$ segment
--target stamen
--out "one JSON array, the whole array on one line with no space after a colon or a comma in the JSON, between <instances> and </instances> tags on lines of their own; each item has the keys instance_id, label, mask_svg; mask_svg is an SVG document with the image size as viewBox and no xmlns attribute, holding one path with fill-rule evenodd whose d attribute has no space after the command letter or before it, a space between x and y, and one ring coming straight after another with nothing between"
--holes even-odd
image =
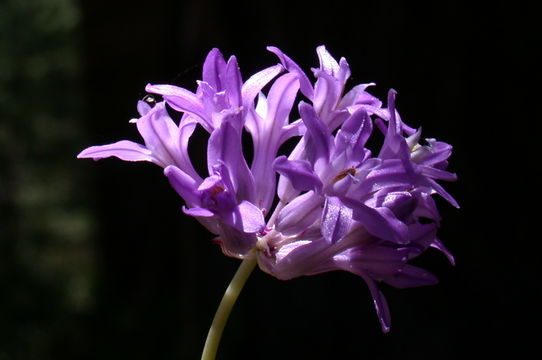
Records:
<instances>
[{"instance_id":1,"label":"stamen","mask_svg":"<svg viewBox=\"0 0 542 360\"><path fill-rule=\"evenodd\" d=\"M333 184L341 180L347 176L349 174L353 176L357 173L356 172L355 168L351 167L353 168L351 168L344 170L335 177L332 181Z\"/></svg>"},{"instance_id":2,"label":"stamen","mask_svg":"<svg viewBox=\"0 0 542 360\"><path fill-rule=\"evenodd\" d=\"M225 191L226 190L222 187L218 185L214 185L209 191L212 197L219 194Z\"/></svg>"}]
</instances>

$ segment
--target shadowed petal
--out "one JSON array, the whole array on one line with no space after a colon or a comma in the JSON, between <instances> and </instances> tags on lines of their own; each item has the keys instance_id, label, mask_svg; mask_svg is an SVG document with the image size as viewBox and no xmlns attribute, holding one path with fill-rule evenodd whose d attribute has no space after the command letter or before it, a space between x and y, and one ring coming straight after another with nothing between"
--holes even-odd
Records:
<instances>
[{"instance_id":1,"label":"shadowed petal","mask_svg":"<svg viewBox=\"0 0 542 360\"><path fill-rule=\"evenodd\" d=\"M421 268L407 264L403 268L399 269L397 273L384 279L385 282L393 286L401 289L422 286L433 285L438 283L438 279L434 275L427 271Z\"/></svg>"},{"instance_id":2,"label":"shadowed petal","mask_svg":"<svg viewBox=\"0 0 542 360\"><path fill-rule=\"evenodd\" d=\"M372 234L377 237L397 243L407 243L406 237L408 229L406 225L395 217L394 213L389 209L384 207L378 208L372 208L356 200L344 198L343 203L353 209L353 219L358 221Z\"/></svg>"},{"instance_id":3,"label":"shadowed petal","mask_svg":"<svg viewBox=\"0 0 542 360\"><path fill-rule=\"evenodd\" d=\"M214 165L223 162L228 166L237 197L239 201L244 200L253 201L255 194L255 188L253 176L247 165L242 151L241 136L239 131L230 123L236 119L229 119L222 122L220 127L211 134L208 144L207 159L209 173L212 174ZM231 117L241 116L239 114L230 114Z\"/></svg>"},{"instance_id":4,"label":"shadowed petal","mask_svg":"<svg viewBox=\"0 0 542 360\"><path fill-rule=\"evenodd\" d=\"M198 189L199 184L191 177L181 170L175 166L172 165L165 168L164 173L168 179L171 185L177 192L185 201L189 206L200 205L200 198L199 194Z\"/></svg>"},{"instance_id":5,"label":"shadowed petal","mask_svg":"<svg viewBox=\"0 0 542 360\"><path fill-rule=\"evenodd\" d=\"M327 163L331 155L332 143L332 137L330 132L326 126L316 113L313 107L306 103L301 102L299 106L299 112L304 123L307 128L307 134L311 142L311 143L307 145L307 156L312 163L315 164L315 169L318 171L316 167L317 162Z\"/></svg>"},{"instance_id":6,"label":"shadowed petal","mask_svg":"<svg viewBox=\"0 0 542 360\"><path fill-rule=\"evenodd\" d=\"M362 276L367 284L373 298L374 305L379 319L382 330L385 333L389 333L391 326L391 316L387 302L384 296L377 286L374 281L364 274L357 274Z\"/></svg>"},{"instance_id":7,"label":"shadowed petal","mask_svg":"<svg viewBox=\"0 0 542 360\"><path fill-rule=\"evenodd\" d=\"M322 188L322 183L311 167L310 163L304 160L289 160L284 156L279 156L274 162L273 167L275 171L289 179L296 190L303 191L311 190L320 191Z\"/></svg>"},{"instance_id":8,"label":"shadowed petal","mask_svg":"<svg viewBox=\"0 0 542 360\"><path fill-rule=\"evenodd\" d=\"M350 226L352 219L352 209L344 205L338 197L328 196L326 199L322 216L322 234L327 241L332 244L343 238L347 233L350 228Z\"/></svg>"},{"instance_id":9,"label":"shadowed petal","mask_svg":"<svg viewBox=\"0 0 542 360\"><path fill-rule=\"evenodd\" d=\"M318 195L311 191L296 197L281 210L276 221L276 229L283 234L288 236L303 233L307 228L315 223L321 216L321 208L323 201L323 197Z\"/></svg>"}]
</instances>

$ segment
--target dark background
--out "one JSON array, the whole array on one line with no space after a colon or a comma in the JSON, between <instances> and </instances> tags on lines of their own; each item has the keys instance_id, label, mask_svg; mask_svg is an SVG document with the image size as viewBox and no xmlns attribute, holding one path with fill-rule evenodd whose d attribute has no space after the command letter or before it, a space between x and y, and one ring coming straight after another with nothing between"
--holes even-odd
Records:
<instances>
[{"instance_id":1,"label":"dark background","mask_svg":"<svg viewBox=\"0 0 542 360\"><path fill-rule=\"evenodd\" d=\"M128 120L136 116L135 105L147 83L172 83L194 90L207 52L213 47L237 56L245 79L257 70L278 62L264 47L275 44L307 70L318 65L315 48L323 43L334 56L347 58L353 74L348 86L376 81L373 93L383 98L391 86L398 91L398 108L408 125L423 126L425 137L434 137L455 145L450 169L459 174L459 182L445 185L463 207L458 211L439 199L443 219L440 237L457 258L453 268L440 253L431 250L416 262L434 272L442 282L437 286L404 290L382 286L393 313L392 332L382 335L367 287L359 277L339 272L281 282L257 270L249 280L229 320L219 352L218 359L283 359L454 358L468 355L525 354L536 345L540 303L538 211L539 157L536 128L539 117L537 93L528 91L525 83L534 82L535 24L528 19L532 9L499 1L477 7L448 0L430 5L397 1L304 3L291 1L258 2L184 1L125 2L56 0L2 1L0 9L0 359L198 359L217 305L239 262L224 256L198 222L180 213L181 202L156 166L107 159L98 163L74 158L86 146L140 137Z\"/></svg>"}]
</instances>

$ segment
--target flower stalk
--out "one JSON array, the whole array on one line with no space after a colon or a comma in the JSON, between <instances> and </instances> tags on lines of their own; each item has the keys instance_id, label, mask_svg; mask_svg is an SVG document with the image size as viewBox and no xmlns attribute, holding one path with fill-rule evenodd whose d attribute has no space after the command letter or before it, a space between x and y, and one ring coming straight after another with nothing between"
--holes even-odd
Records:
<instances>
[{"instance_id":1,"label":"flower stalk","mask_svg":"<svg viewBox=\"0 0 542 360\"><path fill-rule=\"evenodd\" d=\"M251 251L243 260L240 266L231 281L225 292L215 315L211 326L209 330L202 354L201 360L214 360L216 355L223 331L232 309L236 301L248 278L254 269L257 262L255 257Z\"/></svg>"}]
</instances>

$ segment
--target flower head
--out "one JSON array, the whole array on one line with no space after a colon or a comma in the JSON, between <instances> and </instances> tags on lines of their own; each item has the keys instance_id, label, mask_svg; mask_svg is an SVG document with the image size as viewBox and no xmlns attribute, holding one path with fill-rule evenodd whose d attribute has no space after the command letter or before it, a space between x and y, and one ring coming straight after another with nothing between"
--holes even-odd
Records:
<instances>
[{"instance_id":1,"label":"flower head","mask_svg":"<svg viewBox=\"0 0 542 360\"><path fill-rule=\"evenodd\" d=\"M433 284L437 281L431 273L407 263L430 247L443 251L453 263L453 258L436 235L441 219L432 195L438 194L457 208L457 203L437 181L455 181L456 175L446 170L452 147L445 143L430 138L420 145L421 129L413 129L402 121L396 109L394 89L389 91L386 106L366 90L371 84L360 84L345 92L346 82L350 75L350 67L343 57L337 62L323 45L317 48L320 66L313 70L314 84L297 64L275 46L267 48L278 57L279 63L264 69L243 81L236 58L232 56L227 62L217 49L211 50L204 63L202 78L195 92L172 85L148 85L145 90L164 98L153 107L141 101L137 104L140 118L133 120L145 144L124 140L111 144L87 148L77 157L98 159L114 156L126 161L149 161L161 166L171 185L184 201L183 212L196 218L215 235L225 254L235 257L255 256L262 270L280 279L287 279L336 270L348 271L362 277L369 286L383 330L390 329L390 315L384 297L375 284L380 281L401 288ZM207 147L207 175L197 173L188 153L188 144L197 125L210 134ZM243 132L252 138L253 156L250 165L246 160L242 145ZM368 149L367 142L376 132L381 132L385 138L380 149ZM293 137L300 139L291 154L279 154L280 146ZM166 105L183 114L178 125L168 115ZM301 118L291 118L294 105ZM297 97L304 98L296 104Z\"/></svg>"}]
</instances>

